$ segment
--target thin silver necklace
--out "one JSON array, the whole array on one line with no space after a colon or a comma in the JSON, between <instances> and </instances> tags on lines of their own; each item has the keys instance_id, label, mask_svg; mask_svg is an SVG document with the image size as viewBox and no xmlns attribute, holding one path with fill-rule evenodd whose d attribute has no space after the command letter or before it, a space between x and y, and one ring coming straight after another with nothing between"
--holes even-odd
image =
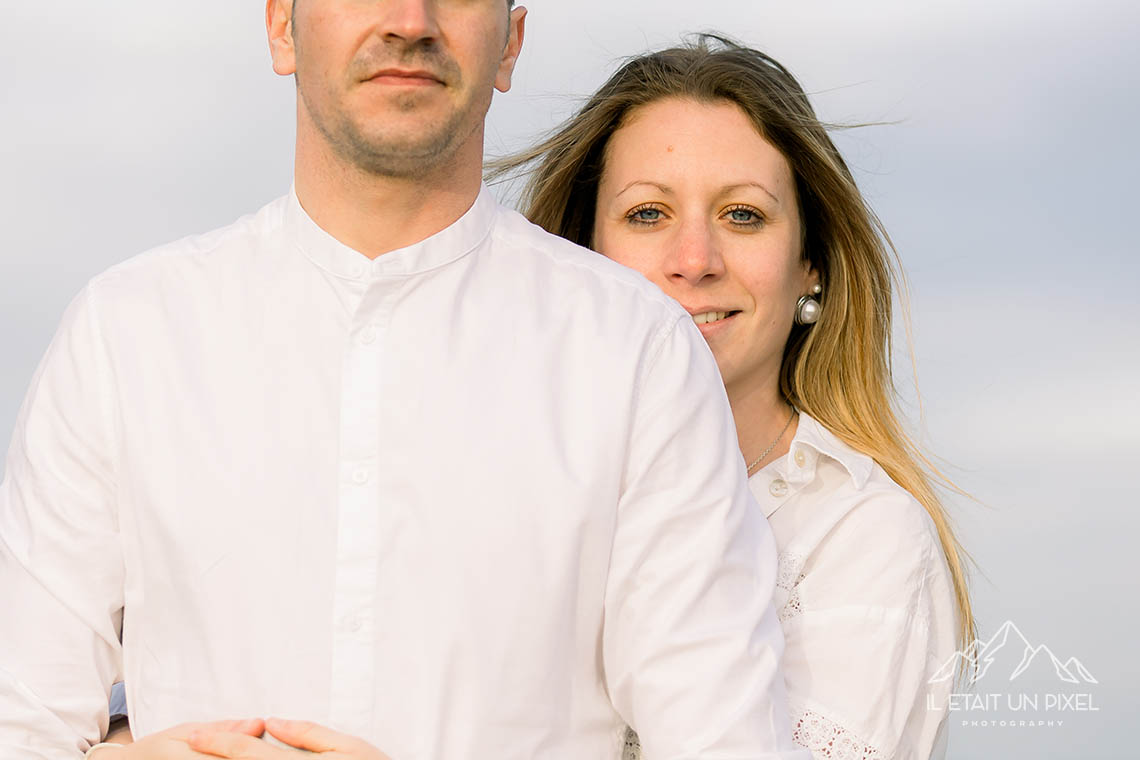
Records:
<instances>
[{"instance_id":1,"label":"thin silver necklace","mask_svg":"<svg viewBox=\"0 0 1140 760\"><path fill-rule=\"evenodd\" d=\"M793 405L791 413L784 427L774 441L764 450L762 454L747 467L746 473L750 476L754 468L767 457L783 437L798 412Z\"/></svg>"}]
</instances>

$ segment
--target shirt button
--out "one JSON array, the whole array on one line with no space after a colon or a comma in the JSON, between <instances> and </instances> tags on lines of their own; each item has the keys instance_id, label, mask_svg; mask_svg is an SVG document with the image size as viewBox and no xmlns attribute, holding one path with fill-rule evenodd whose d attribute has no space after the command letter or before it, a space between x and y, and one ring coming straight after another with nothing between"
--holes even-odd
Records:
<instances>
[{"instance_id":1,"label":"shirt button","mask_svg":"<svg viewBox=\"0 0 1140 760\"><path fill-rule=\"evenodd\" d=\"M360 342L365 345L372 344L377 338L377 334L375 330L371 328L367 328L360 334Z\"/></svg>"},{"instance_id":2,"label":"shirt button","mask_svg":"<svg viewBox=\"0 0 1140 760\"><path fill-rule=\"evenodd\" d=\"M359 617L353 617L348 620L347 624L347 628L351 633L355 633L359 632L362 628L363 624Z\"/></svg>"},{"instance_id":3,"label":"shirt button","mask_svg":"<svg viewBox=\"0 0 1140 760\"><path fill-rule=\"evenodd\" d=\"M782 479L774 479L768 488L772 496L777 497L784 497L788 492L788 484Z\"/></svg>"},{"instance_id":4,"label":"shirt button","mask_svg":"<svg viewBox=\"0 0 1140 760\"><path fill-rule=\"evenodd\" d=\"M797 466L803 468L806 464L807 458L805 452L801 449L797 449L794 454L794 460Z\"/></svg>"},{"instance_id":5,"label":"shirt button","mask_svg":"<svg viewBox=\"0 0 1140 760\"><path fill-rule=\"evenodd\" d=\"M351 276L358 279L364 276L365 269L363 264L354 264L351 269Z\"/></svg>"},{"instance_id":6,"label":"shirt button","mask_svg":"<svg viewBox=\"0 0 1140 760\"><path fill-rule=\"evenodd\" d=\"M369 471L365 468L360 468L353 472L352 478L355 483L359 484L363 484L367 482L369 478Z\"/></svg>"}]
</instances>

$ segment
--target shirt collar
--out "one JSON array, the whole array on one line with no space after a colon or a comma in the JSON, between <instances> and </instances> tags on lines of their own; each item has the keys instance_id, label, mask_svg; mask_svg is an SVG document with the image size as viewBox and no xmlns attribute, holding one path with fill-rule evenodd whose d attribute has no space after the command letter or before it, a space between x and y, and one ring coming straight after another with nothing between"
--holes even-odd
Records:
<instances>
[{"instance_id":1,"label":"shirt collar","mask_svg":"<svg viewBox=\"0 0 1140 760\"><path fill-rule=\"evenodd\" d=\"M820 456L827 456L840 464L847 471L856 489L861 491L873 471L874 460L843 442L815 419L800 411L797 429L787 455L773 462L755 473L749 480L750 487L763 509L766 517L770 516L790 497L814 480Z\"/></svg>"},{"instance_id":2,"label":"shirt collar","mask_svg":"<svg viewBox=\"0 0 1140 760\"><path fill-rule=\"evenodd\" d=\"M385 253L373 260L339 241L319 226L300 205L294 184L289 195L284 224L286 234L295 241L300 251L317 266L341 278L362 281L383 277L418 274L447 264L469 254L488 236L497 215L498 203L484 182L473 205L460 219L431 237L412 245Z\"/></svg>"}]
</instances>

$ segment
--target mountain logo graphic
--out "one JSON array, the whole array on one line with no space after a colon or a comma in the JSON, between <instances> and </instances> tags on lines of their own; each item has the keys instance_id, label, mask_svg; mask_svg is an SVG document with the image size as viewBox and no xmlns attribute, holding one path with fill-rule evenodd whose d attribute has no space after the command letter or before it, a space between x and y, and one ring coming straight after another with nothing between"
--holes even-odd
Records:
<instances>
[{"instance_id":1,"label":"mountain logo graphic","mask_svg":"<svg viewBox=\"0 0 1140 760\"><path fill-rule=\"evenodd\" d=\"M1063 662L1044 644L1033 646L1012 621L1007 620L989 640L984 642L976 639L964 650L955 652L930 679L928 683L936 683L952 679L962 665L968 666L966 672L972 672L970 683L977 683L990 674L1009 671L1008 680L1013 681L1032 669L1050 669L1060 681L1074 684L1087 683L1095 684L1099 683L1082 663L1074 656ZM1015 666L1010 671L1009 666L1016 662Z\"/></svg>"}]
</instances>

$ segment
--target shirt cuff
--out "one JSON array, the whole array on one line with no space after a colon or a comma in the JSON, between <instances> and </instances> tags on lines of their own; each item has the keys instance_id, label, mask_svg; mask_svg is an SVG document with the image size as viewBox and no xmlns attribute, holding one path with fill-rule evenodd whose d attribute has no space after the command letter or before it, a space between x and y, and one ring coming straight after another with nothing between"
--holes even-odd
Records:
<instances>
[{"instance_id":1,"label":"shirt cuff","mask_svg":"<svg viewBox=\"0 0 1140 760\"><path fill-rule=\"evenodd\" d=\"M84 760L91 760L96 757L96 751L105 748L121 748L122 745L111 743L101 742L94 745L84 754Z\"/></svg>"}]
</instances>

